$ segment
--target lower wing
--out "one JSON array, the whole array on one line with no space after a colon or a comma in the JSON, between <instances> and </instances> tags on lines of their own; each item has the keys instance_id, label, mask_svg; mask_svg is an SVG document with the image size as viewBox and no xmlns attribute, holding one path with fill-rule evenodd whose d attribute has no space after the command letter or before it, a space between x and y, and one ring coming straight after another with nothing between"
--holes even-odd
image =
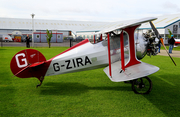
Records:
<instances>
[{"instance_id":1,"label":"lower wing","mask_svg":"<svg viewBox=\"0 0 180 117\"><path fill-rule=\"evenodd\" d=\"M121 66L121 61L118 61L112 64L111 65L111 70L112 74L110 77L109 72L109 66L104 69L104 71L110 79L111 81L116 82L127 81L140 78L146 76L147 76L156 72L160 69L159 68L155 66L142 62L139 64L134 65L126 68L125 71L122 70L120 66Z\"/></svg>"}]
</instances>

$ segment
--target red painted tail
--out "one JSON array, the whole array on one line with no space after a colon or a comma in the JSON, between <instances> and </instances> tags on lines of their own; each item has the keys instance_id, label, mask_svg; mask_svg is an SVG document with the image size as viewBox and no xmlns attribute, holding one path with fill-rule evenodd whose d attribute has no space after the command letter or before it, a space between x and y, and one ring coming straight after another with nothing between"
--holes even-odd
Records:
<instances>
[{"instance_id":1,"label":"red painted tail","mask_svg":"<svg viewBox=\"0 0 180 117\"><path fill-rule=\"evenodd\" d=\"M11 61L10 66L12 73L16 76L20 78L26 78L35 77L39 79L40 81L44 79L45 74L49 65L46 63L46 59L43 55L43 54L36 50L32 49L27 49L23 50L14 55L14 56Z\"/></svg>"}]
</instances>

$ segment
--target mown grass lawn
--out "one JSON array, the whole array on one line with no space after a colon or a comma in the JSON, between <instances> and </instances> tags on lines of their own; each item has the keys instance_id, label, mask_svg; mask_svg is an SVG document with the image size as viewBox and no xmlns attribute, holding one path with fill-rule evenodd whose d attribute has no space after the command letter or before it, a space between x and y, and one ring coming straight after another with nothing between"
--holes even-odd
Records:
<instances>
[{"instance_id":1,"label":"mown grass lawn","mask_svg":"<svg viewBox=\"0 0 180 117\"><path fill-rule=\"evenodd\" d=\"M180 51L180 46L175 46L177 47L174 46L173 50ZM161 49L165 50L165 49L161 44ZM167 50L169 50L169 46L166 46Z\"/></svg>"},{"instance_id":2,"label":"mown grass lawn","mask_svg":"<svg viewBox=\"0 0 180 117\"><path fill-rule=\"evenodd\" d=\"M170 59L164 56L145 57L142 61L157 66L161 69L158 72L149 76L153 83L153 88L150 94L146 95L139 95L135 94L131 89L131 85L121 82L115 83L110 81L109 79L103 71L103 69L99 69L74 73L59 75L46 77L41 87L37 88L36 89L36 85L40 82L35 78L31 78L23 79L15 77L11 77L13 76L10 69L10 62L12 57L19 51L26 48L20 47L2 47L0 50L0 116L5 117L33 117L44 116L48 117L57 116L74 116L80 117L105 116L113 116L117 117L120 116L124 117L125 116L138 117L142 116L146 117L161 116L180 116L180 71L180 58L174 58L178 66L174 66ZM51 48L34 48L43 53L47 60L54 56L67 49L67 47L55 47Z\"/></svg>"}]
</instances>

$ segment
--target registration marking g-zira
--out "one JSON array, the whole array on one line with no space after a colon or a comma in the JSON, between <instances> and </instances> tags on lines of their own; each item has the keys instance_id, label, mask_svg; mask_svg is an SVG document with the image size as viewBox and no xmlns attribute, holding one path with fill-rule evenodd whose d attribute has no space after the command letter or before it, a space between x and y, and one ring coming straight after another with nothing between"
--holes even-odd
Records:
<instances>
[{"instance_id":1,"label":"registration marking g-zira","mask_svg":"<svg viewBox=\"0 0 180 117\"><path fill-rule=\"evenodd\" d=\"M83 66L85 66L89 64L93 64L92 63L89 58L88 56L83 57L85 58L81 58L81 57L73 59L67 60L64 61L64 64L61 64L57 62L53 63L53 68L55 72L56 72L60 71L62 67L65 67L66 70L78 67Z\"/></svg>"}]
</instances>

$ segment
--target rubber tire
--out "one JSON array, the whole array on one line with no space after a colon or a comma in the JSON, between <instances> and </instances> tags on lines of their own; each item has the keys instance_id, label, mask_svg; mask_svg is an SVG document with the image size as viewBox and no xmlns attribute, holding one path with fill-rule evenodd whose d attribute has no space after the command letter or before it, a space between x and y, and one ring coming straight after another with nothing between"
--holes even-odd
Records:
<instances>
[{"instance_id":1,"label":"rubber tire","mask_svg":"<svg viewBox=\"0 0 180 117\"><path fill-rule=\"evenodd\" d=\"M141 78L133 80L132 85L132 90L135 92L133 93L140 94L149 94L151 92L152 88L152 82L149 77L146 76L146 77ZM143 81L143 85L142 83ZM143 90L144 89L146 90Z\"/></svg>"}]
</instances>

